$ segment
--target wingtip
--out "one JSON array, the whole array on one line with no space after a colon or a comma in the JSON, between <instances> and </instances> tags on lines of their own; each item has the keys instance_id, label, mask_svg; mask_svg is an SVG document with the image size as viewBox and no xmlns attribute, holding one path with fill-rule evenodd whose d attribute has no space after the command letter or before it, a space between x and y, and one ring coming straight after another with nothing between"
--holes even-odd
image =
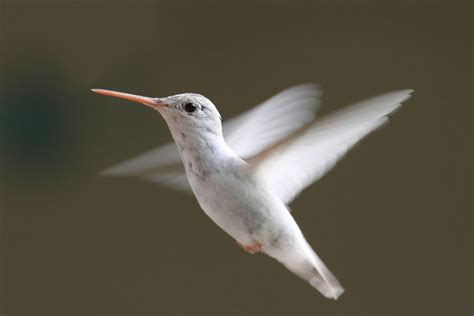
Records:
<instances>
[{"instance_id":1,"label":"wingtip","mask_svg":"<svg viewBox=\"0 0 474 316\"><path fill-rule=\"evenodd\" d=\"M330 298L334 300L338 300L338 299L345 291L345 289L341 287L337 289L336 290L335 292L334 292L332 297Z\"/></svg>"},{"instance_id":2,"label":"wingtip","mask_svg":"<svg viewBox=\"0 0 474 316\"><path fill-rule=\"evenodd\" d=\"M405 91L410 97L411 95L411 94L416 90L412 89L404 89L406 90L402 90Z\"/></svg>"},{"instance_id":3,"label":"wingtip","mask_svg":"<svg viewBox=\"0 0 474 316\"><path fill-rule=\"evenodd\" d=\"M412 95L414 91L414 89L407 89L399 91L403 94L402 96L402 100L399 102L403 102L412 97Z\"/></svg>"},{"instance_id":4,"label":"wingtip","mask_svg":"<svg viewBox=\"0 0 474 316\"><path fill-rule=\"evenodd\" d=\"M414 89L402 89L404 90L399 90L393 91L383 95L379 95L383 98L387 98L387 97L395 102L400 105L405 101L410 98L411 98L412 94L414 91ZM377 98L380 96L376 96L375 98Z\"/></svg>"},{"instance_id":5,"label":"wingtip","mask_svg":"<svg viewBox=\"0 0 474 316\"><path fill-rule=\"evenodd\" d=\"M100 176L120 176L120 174L115 171L114 168L106 168L108 169L101 170L99 173Z\"/></svg>"}]
</instances>

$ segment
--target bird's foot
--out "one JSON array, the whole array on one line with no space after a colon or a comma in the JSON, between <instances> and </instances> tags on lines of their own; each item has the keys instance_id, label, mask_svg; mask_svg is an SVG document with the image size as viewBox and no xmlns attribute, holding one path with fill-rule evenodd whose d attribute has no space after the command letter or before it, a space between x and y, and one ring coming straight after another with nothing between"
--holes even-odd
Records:
<instances>
[{"instance_id":1,"label":"bird's foot","mask_svg":"<svg viewBox=\"0 0 474 316\"><path fill-rule=\"evenodd\" d=\"M259 242L255 241L254 240L251 244L245 245L238 242L237 243L243 250L251 254L254 254L262 251L262 246Z\"/></svg>"}]
</instances>

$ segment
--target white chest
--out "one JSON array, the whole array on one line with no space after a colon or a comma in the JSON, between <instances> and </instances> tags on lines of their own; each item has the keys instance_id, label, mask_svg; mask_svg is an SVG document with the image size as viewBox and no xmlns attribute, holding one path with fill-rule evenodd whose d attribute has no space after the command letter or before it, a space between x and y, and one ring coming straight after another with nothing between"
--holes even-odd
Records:
<instances>
[{"instance_id":1,"label":"white chest","mask_svg":"<svg viewBox=\"0 0 474 316\"><path fill-rule=\"evenodd\" d=\"M249 243L254 238L253 235L260 233L264 225L269 222L270 212L268 201L251 179L245 175L223 169L224 170L210 171L204 175L195 173L191 171L187 172L188 179L198 202L205 213L220 227L235 239L242 243Z\"/></svg>"},{"instance_id":2,"label":"white chest","mask_svg":"<svg viewBox=\"0 0 474 316\"><path fill-rule=\"evenodd\" d=\"M273 209L282 208L286 212L285 206L280 201L276 201L273 197L254 181L252 177L244 171L246 163L232 153L226 144L218 144L201 139L188 142L178 138L177 143L189 183L199 204L205 213L220 227L235 239L244 244L249 244L263 233L271 238L272 233L278 230L279 222Z\"/></svg>"}]
</instances>

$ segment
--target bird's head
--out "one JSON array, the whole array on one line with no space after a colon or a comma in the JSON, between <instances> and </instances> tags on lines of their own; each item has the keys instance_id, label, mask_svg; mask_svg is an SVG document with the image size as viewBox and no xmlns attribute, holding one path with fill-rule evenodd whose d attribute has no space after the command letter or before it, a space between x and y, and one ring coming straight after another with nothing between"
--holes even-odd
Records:
<instances>
[{"instance_id":1,"label":"bird's head","mask_svg":"<svg viewBox=\"0 0 474 316\"><path fill-rule=\"evenodd\" d=\"M158 111L164 118L174 136L180 135L184 133L187 135L193 135L198 137L205 134L214 134L218 136L222 136L222 132L221 117L215 105L207 98L199 94L191 93L184 93L162 98L155 98L147 97L107 90L99 89L94 89L91 91L101 94L124 99L143 104Z\"/></svg>"}]
</instances>

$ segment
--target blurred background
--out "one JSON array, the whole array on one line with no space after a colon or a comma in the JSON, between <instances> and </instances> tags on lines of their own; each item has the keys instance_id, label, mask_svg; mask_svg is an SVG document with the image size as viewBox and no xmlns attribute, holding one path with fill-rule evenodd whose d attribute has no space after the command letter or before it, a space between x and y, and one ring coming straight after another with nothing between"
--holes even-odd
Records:
<instances>
[{"instance_id":1,"label":"blurred background","mask_svg":"<svg viewBox=\"0 0 474 316\"><path fill-rule=\"evenodd\" d=\"M317 315L417 315L424 314L455 315L472 314L471 156L472 136L472 2L466 1L287 1L37 1L0 1L0 109L1 305L2 315L161 315ZM310 242L347 289L338 301L329 301L269 257L246 254L201 211L192 196L132 179L101 178L98 171L172 139L161 117L148 108L91 93L90 88L104 88L151 96L164 96L184 92L200 92L215 102L225 120L242 112L293 84L316 82L324 88L322 115L363 98L396 89L413 88L416 93L392 118L390 125L369 137L319 182L309 188L291 205L298 222Z\"/></svg>"}]
</instances>

